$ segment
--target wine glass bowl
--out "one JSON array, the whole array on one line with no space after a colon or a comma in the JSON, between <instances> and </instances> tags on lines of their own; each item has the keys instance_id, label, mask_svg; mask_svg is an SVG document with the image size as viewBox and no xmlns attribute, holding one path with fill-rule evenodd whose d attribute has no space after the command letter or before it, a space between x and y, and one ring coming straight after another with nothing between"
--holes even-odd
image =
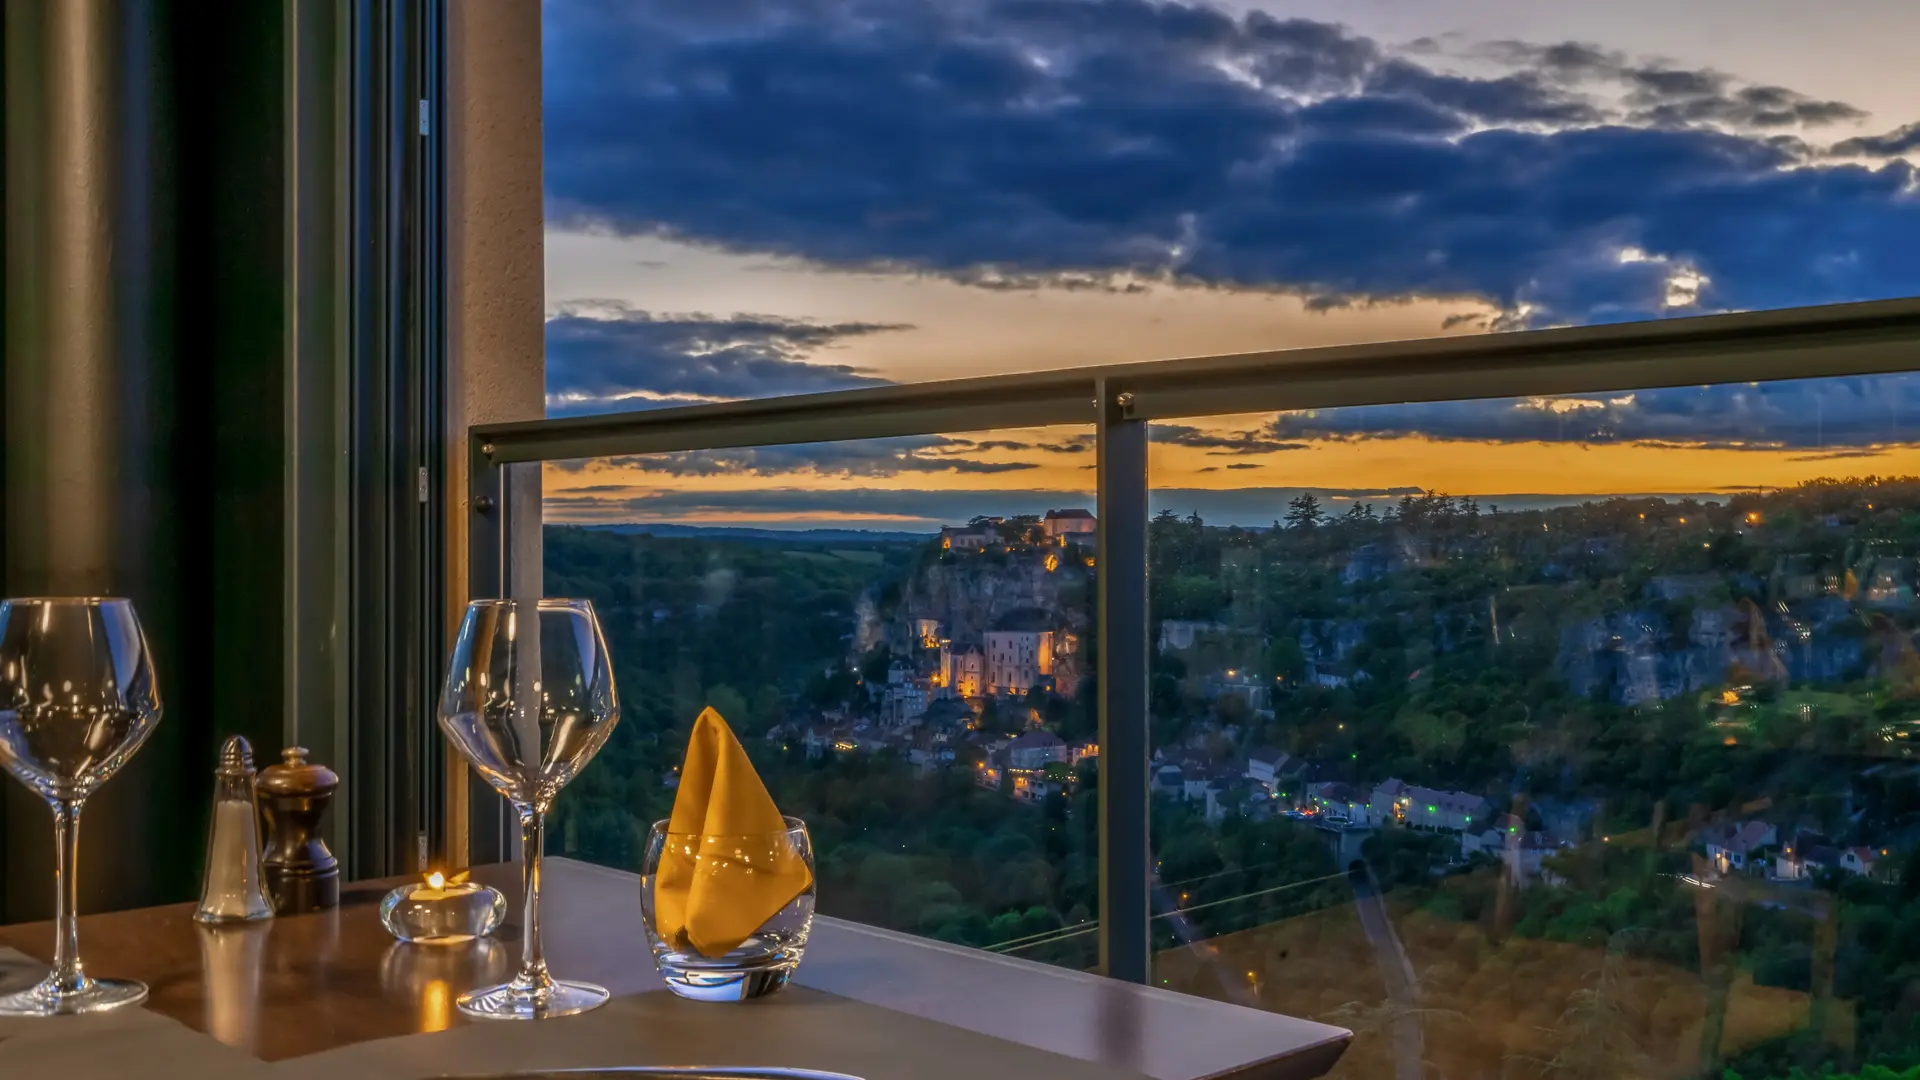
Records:
<instances>
[{"instance_id":1,"label":"wine glass bowl","mask_svg":"<svg viewBox=\"0 0 1920 1080\"><path fill-rule=\"evenodd\" d=\"M77 829L85 800L125 764L153 732L161 717L161 703L147 642L131 602L114 598L12 598L0 603L0 767L46 801L53 810L56 838L56 937L53 970L38 986L0 998L0 1016L42 1016L103 1011L145 1000L146 987L136 982L87 977L77 951Z\"/></svg>"},{"instance_id":2,"label":"wine glass bowl","mask_svg":"<svg viewBox=\"0 0 1920 1080\"><path fill-rule=\"evenodd\" d=\"M46 800L84 799L120 769L151 734L159 719L161 707L144 638L130 602L116 599L50 598L0 601L0 766Z\"/></svg>"},{"instance_id":3,"label":"wine glass bowl","mask_svg":"<svg viewBox=\"0 0 1920 1080\"><path fill-rule=\"evenodd\" d=\"M551 598L536 601L482 600L470 602L450 658L438 714L439 727L486 782L512 803L521 821L525 894L521 969L511 982L463 994L456 1004L464 1014L481 1018L535 1019L584 1011L605 1003L609 992L591 984L556 981L547 972L538 935L539 868L545 816L558 792L594 757L619 721L619 709L611 667L599 624L589 601Z\"/></svg>"},{"instance_id":4,"label":"wine glass bowl","mask_svg":"<svg viewBox=\"0 0 1920 1080\"><path fill-rule=\"evenodd\" d=\"M453 657L439 715L441 728L490 786L515 803L549 807L554 796L596 755L619 719L613 680L597 620L589 601L548 599L535 603L497 600L475 601L469 607ZM535 626L532 634L521 633L529 621ZM534 619L525 618L526 609L536 609Z\"/></svg>"}]
</instances>

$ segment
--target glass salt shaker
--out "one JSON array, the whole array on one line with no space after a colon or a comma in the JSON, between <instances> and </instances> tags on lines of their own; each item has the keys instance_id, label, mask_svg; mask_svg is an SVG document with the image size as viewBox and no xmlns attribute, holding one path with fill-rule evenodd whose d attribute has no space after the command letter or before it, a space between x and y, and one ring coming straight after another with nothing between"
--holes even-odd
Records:
<instances>
[{"instance_id":1,"label":"glass salt shaker","mask_svg":"<svg viewBox=\"0 0 1920 1080\"><path fill-rule=\"evenodd\" d=\"M192 918L197 922L215 924L255 921L272 917L275 912L266 890L262 870L262 854L255 777L250 746L242 736L232 736L223 745L215 779L216 787L201 900Z\"/></svg>"}]
</instances>

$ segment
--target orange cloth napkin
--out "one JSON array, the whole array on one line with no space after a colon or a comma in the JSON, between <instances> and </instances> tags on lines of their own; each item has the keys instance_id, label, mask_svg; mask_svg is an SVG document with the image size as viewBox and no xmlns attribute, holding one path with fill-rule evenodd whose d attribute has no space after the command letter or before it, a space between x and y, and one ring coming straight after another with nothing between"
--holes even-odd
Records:
<instances>
[{"instance_id":1,"label":"orange cloth napkin","mask_svg":"<svg viewBox=\"0 0 1920 1080\"><path fill-rule=\"evenodd\" d=\"M694 725L670 819L665 851L656 870L655 897L656 932L678 948L684 941L704 956L719 957L737 947L813 883L810 869L786 838L787 825L734 733L716 711L707 707Z\"/></svg>"}]
</instances>

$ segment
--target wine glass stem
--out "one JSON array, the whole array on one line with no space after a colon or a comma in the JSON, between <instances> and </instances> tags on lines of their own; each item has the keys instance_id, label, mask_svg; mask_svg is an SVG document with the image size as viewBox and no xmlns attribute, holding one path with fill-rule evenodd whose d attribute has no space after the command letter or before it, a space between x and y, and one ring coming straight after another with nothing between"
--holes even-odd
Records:
<instances>
[{"instance_id":1,"label":"wine glass stem","mask_svg":"<svg viewBox=\"0 0 1920 1080\"><path fill-rule=\"evenodd\" d=\"M537 806L520 808L524 894L521 971L516 981L523 990L538 991L552 986L541 946L538 913L544 831L544 810Z\"/></svg>"},{"instance_id":2,"label":"wine glass stem","mask_svg":"<svg viewBox=\"0 0 1920 1080\"><path fill-rule=\"evenodd\" d=\"M86 981L78 950L77 905L77 845L82 803L78 800L56 800L53 804L55 833L57 889L53 969L48 979L57 993L70 993L83 989Z\"/></svg>"}]
</instances>

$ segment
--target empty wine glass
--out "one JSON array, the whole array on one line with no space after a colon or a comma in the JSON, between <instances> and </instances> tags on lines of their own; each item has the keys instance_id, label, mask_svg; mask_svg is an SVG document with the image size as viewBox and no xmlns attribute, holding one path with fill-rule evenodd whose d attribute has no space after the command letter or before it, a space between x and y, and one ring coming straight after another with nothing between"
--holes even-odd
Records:
<instances>
[{"instance_id":1,"label":"empty wine glass","mask_svg":"<svg viewBox=\"0 0 1920 1080\"><path fill-rule=\"evenodd\" d=\"M545 817L560 789L592 759L618 722L619 709L605 644L591 604L585 600L545 599L537 601L481 600L469 604L453 651L437 717L443 732L483 778L513 804L522 826L524 888L522 960L518 974L508 983L469 991L455 1003L462 1012L479 1018L534 1019L582 1012L606 1003L609 991L591 984L553 980L541 952L538 921L541 854Z\"/></svg>"},{"instance_id":2,"label":"empty wine glass","mask_svg":"<svg viewBox=\"0 0 1920 1080\"><path fill-rule=\"evenodd\" d=\"M131 758L159 723L161 704L147 644L132 603L121 598L31 598L0 601L0 766L48 802L53 809L56 851L56 907L53 970L36 986L0 998L0 1016L44 1016L98 1012L139 1003L147 997L147 986L132 980L95 979L85 973L78 951L76 879L78 830L84 801Z\"/></svg>"}]
</instances>

